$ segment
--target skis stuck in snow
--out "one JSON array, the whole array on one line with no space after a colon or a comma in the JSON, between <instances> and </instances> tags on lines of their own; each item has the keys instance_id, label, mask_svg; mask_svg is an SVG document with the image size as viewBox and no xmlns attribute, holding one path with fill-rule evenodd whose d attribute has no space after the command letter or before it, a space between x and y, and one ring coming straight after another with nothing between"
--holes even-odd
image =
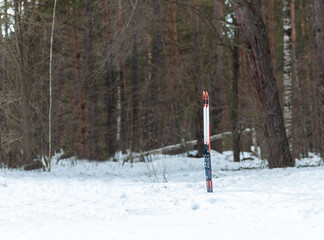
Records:
<instances>
[{"instance_id":1,"label":"skis stuck in snow","mask_svg":"<svg viewBox=\"0 0 324 240\"><path fill-rule=\"evenodd\" d=\"M212 175L211 163L210 150L210 133L209 114L209 96L207 91L203 91L203 113L204 133L204 158L205 172L206 180L207 192L213 192Z\"/></svg>"}]
</instances>

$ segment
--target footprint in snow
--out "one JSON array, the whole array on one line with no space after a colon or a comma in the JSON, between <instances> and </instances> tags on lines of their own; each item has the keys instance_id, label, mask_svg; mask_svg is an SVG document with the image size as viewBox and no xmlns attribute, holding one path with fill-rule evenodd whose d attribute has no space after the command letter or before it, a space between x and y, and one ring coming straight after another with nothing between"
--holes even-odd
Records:
<instances>
[{"instance_id":1,"label":"footprint in snow","mask_svg":"<svg viewBox=\"0 0 324 240\"><path fill-rule=\"evenodd\" d=\"M192 203L191 208L193 210L198 210L200 208L200 204L196 203Z\"/></svg>"}]
</instances>

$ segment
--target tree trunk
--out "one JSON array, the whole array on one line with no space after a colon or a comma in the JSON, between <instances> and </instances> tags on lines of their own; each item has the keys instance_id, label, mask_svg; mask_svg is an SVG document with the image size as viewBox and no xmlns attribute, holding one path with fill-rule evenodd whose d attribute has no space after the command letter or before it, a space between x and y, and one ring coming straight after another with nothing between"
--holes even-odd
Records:
<instances>
[{"instance_id":1,"label":"tree trunk","mask_svg":"<svg viewBox=\"0 0 324 240\"><path fill-rule=\"evenodd\" d=\"M232 70L233 74L232 81L232 94L233 94L231 114L232 130L233 157L235 163L240 161L240 138L239 134L238 117L238 109L239 111L238 104L238 89L239 67L239 50L238 46L239 42L239 33L237 29L235 29L234 32L234 39L233 44L234 42L233 51L233 61Z\"/></svg>"},{"instance_id":2,"label":"tree trunk","mask_svg":"<svg viewBox=\"0 0 324 240\"><path fill-rule=\"evenodd\" d=\"M127 71L126 67L125 62L126 61L122 60L120 62L120 73L119 71L120 78L121 98L122 107L121 108L121 131L122 133L129 132L130 127L129 124L130 120L129 119L129 109L128 105L129 103L127 95L127 75L126 71ZM121 134L121 138L120 140L122 144L120 146L120 150L124 153L126 152L129 147L129 143L131 142L131 136L130 136L126 134ZM139 141L140 136L138 136L138 142L141 142Z\"/></svg>"},{"instance_id":3,"label":"tree trunk","mask_svg":"<svg viewBox=\"0 0 324 240\"><path fill-rule=\"evenodd\" d=\"M103 28L103 32L105 44L106 57L105 64L105 94L105 98L107 110L106 109L107 114L106 123L106 140L108 155L110 157L115 153L116 149L116 132L114 127L116 126L115 111L115 104L116 104L114 88L114 83L112 73L112 65L110 53L111 43L111 20L110 1L106 0L102 0L102 8Z\"/></svg>"},{"instance_id":4,"label":"tree trunk","mask_svg":"<svg viewBox=\"0 0 324 240\"><path fill-rule=\"evenodd\" d=\"M69 46L70 58L69 60L72 66L71 67L71 71L69 72L69 76L71 80L72 81L66 81L65 83L67 84L68 92L69 109L67 111L68 124L66 124L68 129L66 132L67 136L64 142L64 145L66 145L68 149L67 154L72 156L76 155L75 142L76 144L76 123L75 123L77 118L76 115L76 108L77 104L76 97L76 90L74 86L75 81L73 82L75 67L73 67L75 58L74 55L74 44L73 46L74 39L73 28L71 24L69 24L68 27L68 38Z\"/></svg>"},{"instance_id":5,"label":"tree trunk","mask_svg":"<svg viewBox=\"0 0 324 240\"><path fill-rule=\"evenodd\" d=\"M201 106L202 106L201 101L202 88L201 73L201 54L199 26L199 19L197 13L192 9L191 16L192 14L193 32L193 54L194 74L195 96L194 102L195 110L195 137L197 140L198 157L203 157L203 135L202 124L203 112ZM197 0L191 0L191 3L194 10L197 6Z\"/></svg>"},{"instance_id":6,"label":"tree trunk","mask_svg":"<svg viewBox=\"0 0 324 240\"><path fill-rule=\"evenodd\" d=\"M304 125L302 124L300 113L301 115L303 111L302 107L302 103L299 103L300 92L298 74L297 68L296 45L296 38L295 15L295 0L290 0L290 5L291 27L291 67L292 75L291 73L292 85L292 92L295 93L291 96L292 98L292 107L293 105L292 114L292 145L291 152L294 159L300 155L303 149L302 144L301 138L300 136L303 129L302 127L296 127Z\"/></svg>"},{"instance_id":7,"label":"tree trunk","mask_svg":"<svg viewBox=\"0 0 324 240\"><path fill-rule=\"evenodd\" d=\"M117 74L118 76L117 82L118 88L118 97L117 97L120 101L120 105L118 109L117 116L118 116L117 121L117 128L116 135L119 131L120 136L118 146L119 150L125 153L128 148L132 137L127 134L122 134L130 131L131 127L129 123L129 110L127 98L127 84L126 80L127 80L125 60L124 60L123 56L118 56L118 62L117 60L118 68ZM122 34L123 29L123 25L122 10L123 12L122 0L115 0L116 7L117 23L117 30L118 34ZM125 47L125 42L123 36L121 36L120 43L120 48L122 51ZM137 6L133 6L134 8L133 10L134 12Z\"/></svg>"},{"instance_id":8,"label":"tree trunk","mask_svg":"<svg viewBox=\"0 0 324 240\"><path fill-rule=\"evenodd\" d=\"M48 123L49 127L48 132L48 152L47 167L46 165L47 171L50 171L51 169L52 148L52 105L53 107L52 100L52 84L52 72L53 52L53 48L54 36L55 24L56 10L57 0L54 1L53 13L52 26L51 31L50 50L50 55L49 74L49 97L50 101L49 106L49 116Z\"/></svg>"},{"instance_id":9,"label":"tree trunk","mask_svg":"<svg viewBox=\"0 0 324 240\"><path fill-rule=\"evenodd\" d=\"M54 65L56 66L54 70L53 82L54 86L53 114L53 149L55 150L61 146L61 139L63 134L64 124L62 120L63 118L63 105L61 101L62 97L62 90L65 83L64 78L64 69L63 64L64 66L63 49L63 39L62 41L63 36L62 32L63 30L62 26L62 22L59 16L57 16L56 21L56 29L57 29L56 33L55 44L56 54L54 54Z\"/></svg>"},{"instance_id":10,"label":"tree trunk","mask_svg":"<svg viewBox=\"0 0 324 240\"><path fill-rule=\"evenodd\" d=\"M149 133L148 142L148 148L154 148L158 147L161 143L161 137L160 116L161 116L160 112L157 108L160 102L160 95L161 87L160 89L161 79L161 70L160 70L162 62L162 37L161 14L161 0L152 0L153 16L153 23L152 46L152 73L151 78L148 89L149 101L148 105L149 109L148 116L148 135Z\"/></svg>"},{"instance_id":11,"label":"tree trunk","mask_svg":"<svg viewBox=\"0 0 324 240\"><path fill-rule=\"evenodd\" d=\"M284 50L284 117L285 125L287 136L289 143L290 150L292 150L292 64L291 37L291 33L292 29L291 24L290 0L283 0L283 24L284 34L283 38Z\"/></svg>"},{"instance_id":12,"label":"tree trunk","mask_svg":"<svg viewBox=\"0 0 324 240\"><path fill-rule=\"evenodd\" d=\"M315 99L316 93L316 85L319 79L318 68L318 60L316 52L316 42L315 35L316 37L315 11L314 0L308 0L307 8L308 24L308 37L309 35L308 44L308 66L309 78L310 82L308 83L310 91L309 95L311 98L308 104L309 112L310 112L308 128L308 136L310 144L309 148L311 152L312 151L319 151L319 127L318 102L316 97Z\"/></svg>"},{"instance_id":13,"label":"tree trunk","mask_svg":"<svg viewBox=\"0 0 324 240\"><path fill-rule=\"evenodd\" d=\"M236 18L241 31L244 44L248 51L247 53L249 62L254 92L258 105L260 122L263 123L263 132L267 142L269 151L268 160L269 166L270 168L294 166L294 162L291 156L289 148L289 144L284 125L281 107L280 106L278 92L274 75L271 63L271 57L268 40L266 34L265 26L262 18L261 5L260 0L253 0L249 1L241 0L234 0L233 3Z\"/></svg>"},{"instance_id":14,"label":"tree trunk","mask_svg":"<svg viewBox=\"0 0 324 240\"><path fill-rule=\"evenodd\" d=\"M166 142L170 143L174 143L179 142L181 134L180 119L178 99L179 99L180 93L179 89L181 74L179 67L179 52L178 43L177 20L177 12L176 5L173 1L171 4L170 2L169 17L169 33L170 41L166 42L169 44L167 46L169 59L167 68L169 73L166 78L167 90L169 94L168 99L170 99L167 110L169 114L167 118L168 124L168 129L166 138Z\"/></svg>"},{"instance_id":15,"label":"tree trunk","mask_svg":"<svg viewBox=\"0 0 324 240\"><path fill-rule=\"evenodd\" d=\"M23 36L21 22L21 12L19 12L19 5L18 0L14 0L15 12L15 25L17 36L17 46L18 54L19 62L18 60L19 66L20 90L22 105L22 122L23 132L24 146L25 150L23 163L28 164L32 162L32 150L33 152L32 144L33 146L32 139L32 134L30 121L30 117L29 102L27 96L27 89L25 75L25 68L24 70L25 62L25 58L24 53L25 51L23 41Z\"/></svg>"},{"instance_id":16,"label":"tree trunk","mask_svg":"<svg viewBox=\"0 0 324 240\"><path fill-rule=\"evenodd\" d=\"M86 158L91 159L98 159L98 151L97 147L98 143L97 124L98 123L97 118L98 111L97 104L98 106L97 100L98 98L97 85L92 72L94 68L93 43L93 16L91 0L87 0L84 14L86 19L85 21L83 43L84 43L83 60L83 80L84 84L83 87L86 94L86 100L87 98L85 109L86 114L85 115L86 129L85 134L86 138L85 143L85 154Z\"/></svg>"},{"instance_id":17,"label":"tree trunk","mask_svg":"<svg viewBox=\"0 0 324 240\"><path fill-rule=\"evenodd\" d=\"M299 80L298 67L298 63L296 53L296 31L295 8L295 0L290 0L291 14L291 39L292 65L292 78L293 86L292 90L294 94L292 96L293 115L292 122L292 150L291 148L293 158L301 156L307 156L307 151L304 150L307 148L307 143L305 121L304 111L305 112L304 106L304 102L302 99L301 84Z\"/></svg>"},{"instance_id":18,"label":"tree trunk","mask_svg":"<svg viewBox=\"0 0 324 240\"><path fill-rule=\"evenodd\" d=\"M131 137L132 135L131 143L131 147L132 151L138 151L138 136L139 118L138 113L139 115L139 106L138 85L138 57L139 53L138 53L137 32L135 26L137 25L134 17L132 24L133 28L132 49L132 78L131 76L132 82L132 114Z\"/></svg>"},{"instance_id":19,"label":"tree trunk","mask_svg":"<svg viewBox=\"0 0 324 240\"><path fill-rule=\"evenodd\" d=\"M179 56L178 49L178 37L176 21L176 7L175 3L171 3L170 10L170 36L172 41L171 46L171 53L172 57L171 62L172 66L175 67L177 66Z\"/></svg>"},{"instance_id":20,"label":"tree trunk","mask_svg":"<svg viewBox=\"0 0 324 240\"><path fill-rule=\"evenodd\" d=\"M271 56L271 62L273 67L274 75L276 71L275 68L275 36L274 19L274 0L269 0L269 36L269 40Z\"/></svg>"},{"instance_id":21,"label":"tree trunk","mask_svg":"<svg viewBox=\"0 0 324 240\"><path fill-rule=\"evenodd\" d=\"M70 38L72 42L71 45L72 50L71 55L71 61L73 65L72 69L73 79L73 85L71 90L73 93L72 97L74 98L71 108L72 111L75 111L75 123L71 123L76 127L74 137L75 149L72 151L76 151L76 155L80 158L85 158L85 138L86 140L85 133L86 129L85 120L85 96L83 83L81 77L81 51L79 39L79 30L78 32L79 26L78 21L75 21L71 28ZM80 10L76 7L72 9L72 17L76 18L80 17Z\"/></svg>"},{"instance_id":22,"label":"tree trunk","mask_svg":"<svg viewBox=\"0 0 324 240\"><path fill-rule=\"evenodd\" d=\"M320 151L321 156L324 160L324 0L315 0L316 18L316 36L318 49L319 65L319 81L317 85L318 94L317 95L318 100L319 116L319 131L320 143L319 141Z\"/></svg>"},{"instance_id":23,"label":"tree trunk","mask_svg":"<svg viewBox=\"0 0 324 240\"><path fill-rule=\"evenodd\" d=\"M211 113L212 117L211 121L212 125L211 133L215 134L219 133L223 131L222 120L223 120L224 98L223 94L224 90L223 62L223 28L222 23L218 22L224 18L223 11L223 6L221 0L214 0L214 24L216 29L216 33L214 39L214 53L215 51L214 60L214 71L212 76L212 80L211 87L212 85L211 93L213 106L211 108ZM213 143L211 147L220 152L222 152L222 140L218 140Z\"/></svg>"},{"instance_id":24,"label":"tree trunk","mask_svg":"<svg viewBox=\"0 0 324 240\"><path fill-rule=\"evenodd\" d=\"M122 85L123 79L122 68L123 64L123 60L119 60L117 64L117 80L116 78L117 86L117 94L116 115L116 150L122 150L121 147L121 143L122 139L121 139L123 123L123 116L122 111L123 111L122 107L123 99L122 95L123 93L122 88L123 90L123 83ZM122 31L122 23L121 8L122 8L121 4L121 0L116 0L118 1L115 1L116 6L117 24L117 31L120 35ZM120 45L122 46L123 39L120 40ZM121 56L116 58L121 59ZM126 142L123 143L126 144Z\"/></svg>"},{"instance_id":25,"label":"tree trunk","mask_svg":"<svg viewBox=\"0 0 324 240\"><path fill-rule=\"evenodd\" d=\"M151 112L150 105L151 94L150 93L152 78L152 50L151 46L152 42L152 38L150 34L148 32L147 34L145 44L145 65L144 69L145 73L145 80L144 89L143 91L145 95L144 96L145 100L144 105L144 107L142 107L142 112L140 129L143 129L140 139L142 139L141 146L142 144L145 150L146 150L150 148L152 145L147 141L151 141L151 131L152 133L151 124L151 120L150 116Z\"/></svg>"}]
</instances>

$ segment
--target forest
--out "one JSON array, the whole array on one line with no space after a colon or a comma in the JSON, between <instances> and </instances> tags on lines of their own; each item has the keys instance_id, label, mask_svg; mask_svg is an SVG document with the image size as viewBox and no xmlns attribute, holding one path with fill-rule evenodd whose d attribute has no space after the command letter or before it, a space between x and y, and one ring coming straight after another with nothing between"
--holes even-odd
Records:
<instances>
[{"instance_id":1,"label":"forest","mask_svg":"<svg viewBox=\"0 0 324 240\"><path fill-rule=\"evenodd\" d=\"M9 0L2 0L0 4L0 132L1 141L0 163L10 168L21 167L33 163L35 159L47 158L63 149L65 157L75 156L79 159L118 161L118 153L139 153L181 143L183 147L175 152L197 149L199 158L203 153L203 129L202 92L208 90L210 97L210 127L211 135L230 133L213 141L211 148L220 152L233 149L234 161L241 161L240 151L255 150L254 154L263 159L268 159L270 168L294 166L295 160L313 153L324 156L324 0L225 0ZM198 140L195 146L186 146L189 140Z\"/></svg>"},{"instance_id":2,"label":"forest","mask_svg":"<svg viewBox=\"0 0 324 240\"><path fill-rule=\"evenodd\" d=\"M323 240L324 233L324 0L0 0L0 239L48 240L67 239L89 240L202 239Z\"/></svg>"}]
</instances>

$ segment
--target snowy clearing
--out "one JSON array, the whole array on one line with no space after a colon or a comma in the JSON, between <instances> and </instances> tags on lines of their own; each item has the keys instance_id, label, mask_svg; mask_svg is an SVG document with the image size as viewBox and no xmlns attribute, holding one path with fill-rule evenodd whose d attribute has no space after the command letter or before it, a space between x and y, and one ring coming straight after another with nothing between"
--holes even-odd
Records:
<instances>
[{"instance_id":1,"label":"snowy clearing","mask_svg":"<svg viewBox=\"0 0 324 240\"><path fill-rule=\"evenodd\" d=\"M203 160L181 156L160 155L155 157L152 162L144 163L125 164L110 162L97 163L84 161L63 160L53 166L51 174L39 171L27 172L16 170L0 169L0 240L34 239L160 239L324 239L324 168L319 157L315 156L297 162L297 167L271 170L265 168L265 162L257 159L236 163L232 162L231 152L219 153L212 151L212 158L214 193L206 193ZM244 157L251 157L247 152ZM317 167L303 167L311 165Z\"/></svg>"}]
</instances>

